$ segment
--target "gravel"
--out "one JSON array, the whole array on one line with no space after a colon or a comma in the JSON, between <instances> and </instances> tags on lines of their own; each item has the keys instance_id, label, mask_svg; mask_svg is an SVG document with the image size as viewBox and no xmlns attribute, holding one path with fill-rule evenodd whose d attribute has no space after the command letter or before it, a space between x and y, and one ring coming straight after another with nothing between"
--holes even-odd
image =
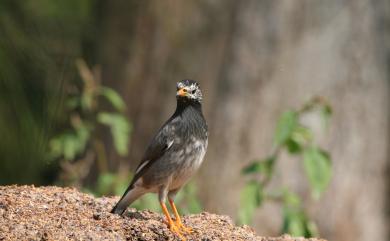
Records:
<instances>
[{"instance_id":1,"label":"gravel","mask_svg":"<svg viewBox=\"0 0 390 241\"><path fill-rule=\"evenodd\" d=\"M109 197L95 198L90 195L82 193L73 188L21 186L0 186L0 240L104 240L181 240L171 233L164 221L163 215L146 210L138 211L130 207L124 217L108 213L119 197ZM236 227L229 217L204 212L199 214L184 216L183 222L194 229L194 233L186 236L187 240L199 240L203 241L216 240L247 240L270 241L302 241L306 239L300 238L293 238L287 235L275 238L268 238L257 236L249 226ZM313 241L321 241L318 239L307 239Z\"/></svg>"}]
</instances>

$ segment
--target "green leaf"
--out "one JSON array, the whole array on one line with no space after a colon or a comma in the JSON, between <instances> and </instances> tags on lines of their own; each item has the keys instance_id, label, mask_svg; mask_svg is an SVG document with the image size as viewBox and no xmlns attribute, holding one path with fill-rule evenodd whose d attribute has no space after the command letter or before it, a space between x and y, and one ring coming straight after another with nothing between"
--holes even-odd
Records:
<instances>
[{"instance_id":1,"label":"green leaf","mask_svg":"<svg viewBox=\"0 0 390 241\"><path fill-rule=\"evenodd\" d=\"M287 143L285 143L289 152L289 153L294 154L300 153L302 151L302 147L301 144L292 138L289 139L285 142Z\"/></svg>"},{"instance_id":2,"label":"green leaf","mask_svg":"<svg viewBox=\"0 0 390 241\"><path fill-rule=\"evenodd\" d=\"M307 230L307 219L305 214L301 206L301 201L298 195L285 189L283 196L283 221L282 232L287 233L293 236L306 236Z\"/></svg>"},{"instance_id":3,"label":"green leaf","mask_svg":"<svg viewBox=\"0 0 390 241\"><path fill-rule=\"evenodd\" d=\"M306 233L305 237L318 237L319 235L318 227L317 226L315 222L311 220L308 219L306 223Z\"/></svg>"},{"instance_id":4,"label":"green leaf","mask_svg":"<svg viewBox=\"0 0 390 241\"><path fill-rule=\"evenodd\" d=\"M283 202L284 206L296 208L299 208L301 204L301 200L299 196L296 194L292 192L287 189L286 188L283 192Z\"/></svg>"},{"instance_id":5,"label":"green leaf","mask_svg":"<svg viewBox=\"0 0 390 241\"><path fill-rule=\"evenodd\" d=\"M330 119L332 115L333 111L331 106L328 104L324 104L324 105L321 110L321 113L325 127L327 127Z\"/></svg>"},{"instance_id":6,"label":"green leaf","mask_svg":"<svg viewBox=\"0 0 390 241\"><path fill-rule=\"evenodd\" d=\"M76 128L76 133L79 144L78 142L79 146L80 144L80 149L84 150L87 142L90 136L90 129L85 125L81 125Z\"/></svg>"},{"instance_id":7,"label":"green leaf","mask_svg":"<svg viewBox=\"0 0 390 241\"><path fill-rule=\"evenodd\" d=\"M332 108L329 104L325 104L327 105L324 105L323 110L324 114L328 116L331 116L333 112Z\"/></svg>"},{"instance_id":8,"label":"green leaf","mask_svg":"<svg viewBox=\"0 0 390 241\"><path fill-rule=\"evenodd\" d=\"M94 97L93 93L84 91L82 94L81 99L81 106L84 110L88 110L88 111L92 110L94 101Z\"/></svg>"},{"instance_id":9,"label":"green leaf","mask_svg":"<svg viewBox=\"0 0 390 241\"><path fill-rule=\"evenodd\" d=\"M54 159L63 156L67 160L73 160L76 156L84 151L90 135L89 130L86 126L81 125L74 131L66 132L58 136L51 139L50 142L50 152L52 159Z\"/></svg>"},{"instance_id":10,"label":"green leaf","mask_svg":"<svg viewBox=\"0 0 390 241\"><path fill-rule=\"evenodd\" d=\"M107 99L112 105L115 108L119 111L122 112L126 109L126 105L124 101L120 95L114 90L110 88L106 87L101 87L99 93Z\"/></svg>"},{"instance_id":11,"label":"green leaf","mask_svg":"<svg viewBox=\"0 0 390 241\"><path fill-rule=\"evenodd\" d=\"M313 221L309 220L303 210L298 210L294 209L284 208L283 213L283 219L282 234L287 233L295 237L303 237L307 238L316 237L318 236L318 230L317 226Z\"/></svg>"},{"instance_id":12,"label":"green leaf","mask_svg":"<svg viewBox=\"0 0 390 241\"><path fill-rule=\"evenodd\" d=\"M79 105L80 107L80 98L75 96L71 97L70 97L66 100L65 104L68 109L72 110L78 107Z\"/></svg>"},{"instance_id":13,"label":"green leaf","mask_svg":"<svg viewBox=\"0 0 390 241\"><path fill-rule=\"evenodd\" d=\"M313 139L313 135L310 129L301 125L297 123L290 137L286 140L285 144L288 150L291 154L297 154L301 153L303 148L309 144Z\"/></svg>"},{"instance_id":14,"label":"green leaf","mask_svg":"<svg viewBox=\"0 0 390 241\"><path fill-rule=\"evenodd\" d=\"M318 236L318 230L316 225L313 221L309 219L304 210L299 196L294 193L287 191L285 191L283 198L283 220L282 233L287 233L293 236L306 237L306 238Z\"/></svg>"},{"instance_id":15,"label":"green leaf","mask_svg":"<svg viewBox=\"0 0 390 241\"><path fill-rule=\"evenodd\" d=\"M251 174L258 173L262 174L267 175L267 176L271 174L274 166L275 160L276 159L275 156L269 156L269 157L263 160L253 162L247 166L243 168L242 173L245 174Z\"/></svg>"},{"instance_id":16,"label":"green leaf","mask_svg":"<svg viewBox=\"0 0 390 241\"><path fill-rule=\"evenodd\" d=\"M329 156L326 152L321 150L313 146L305 149L303 156L304 160L304 167L306 175L312 188L312 193L315 198L319 198L321 194L326 188L330 182L331 174L331 161Z\"/></svg>"},{"instance_id":17,"label":"green leaf","mask_svg":"<svg viewBox=\"0 0 390 241\"><path fill-rule=\"evenodd\" d=\"M298 116L296 112L292 111L286 111L288 112L284 112L278 122L275 135L275 140L276 144L281 145L283 145L291 136L298 122Z\"/></svg>"},{"instance_id":18,"label":"green leaf","mask_svg":"<svg viewBox=\"0 0 390 241\"><path fill-rule=\"evenodd\" d=\"M241 205L239 212L239 222L242 224L248 224L252 221L255 209L261 205L263 200L263 191L262 187L259 183L255 181L251 181L246 185L241 193L240 203Z\"/></svg>"},{"instance_id":19,"label":"green leaf","mask_svg":"<svg viewBox=\"0 0 390 241\"><path fill-rule=\"evenodd\" d=\"M54 160L55 159L61 156L62 156L63 152L62 151L62 144L61 140L57 137L50 139L49 146L50 152L49 150L49 155L50 159Z\"/></svg>"},{"instance_id":20,"label":"green leaf","mask_svg":"<svg viewBox=\"0 0 390 241\"><path fill-rule=\"evenodd\" d=\"M78 151L78 141L75 135L69 134L67 134L63 136L63 150L64 158L68 160L70 160L74 159Z\"/></svg>"},{"instance_id":21,"label":"green leaf","mask_svg":"<svg viewBox=\"0 0 390 241\"><path fill-rule=\"evenodd\" d=\"M286 208L284 211L283 220L283 233L287 233L291 235L296 237L300 237L305 236L305 223L304 219L300 213L295 211L296 210L290 210Z\"/></svg>"},{"instance_id":22,"label":"green leaf","mask_svg":"<svg viewBox=\"0 0 390 241\"><path fill-rule=\"evenodd\" d=\"M110 127L110 129L116 151L122 156L123 156L127 155L128 151L129 136L131 129L130 123L128 121L126 117L121 114L104 112L102 112L98 114L97 118L99 122Z\"/></svg>"},{"instance_id":23,"label":"green leaf","mask_svg":"<svg viewBox=\"0 0 390 241\"><path fill-rule=\"evenodd\" d=\"M242 169L242 173L244 174L248 174L259 173L262 171L262 163L261 165L260 161L255 161L253 162Z\"/></svg>"},{"instance_id":24,"label":"green leaf","mask_svg":"<svg viewBox=\"0 0 390 241\"><path fill-rule=\"evenodd\" d=\"M292 134L291 137L295 142L299 143L299 145L303 146L312 141L313 139L313 135L312 131L308 128L304 126L300 125L297 125Z\"/></svg>"}]
</instances>

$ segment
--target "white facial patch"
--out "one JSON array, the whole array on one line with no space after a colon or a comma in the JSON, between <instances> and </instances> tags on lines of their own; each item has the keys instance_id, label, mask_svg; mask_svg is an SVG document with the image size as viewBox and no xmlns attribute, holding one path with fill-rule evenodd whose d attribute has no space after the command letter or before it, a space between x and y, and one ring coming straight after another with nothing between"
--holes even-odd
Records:
<instances>
[{"instance_id":1,"label":"white facial patch","mask_svg":"<svg viewBox=\"0 0 390 241\"><path fill-rule=\"evenodd\" d=\"M182 82L178 82L177 84L177 88L184 88L185 86Z\"/></svg>"},{"instance_id":2,"label":"white facial patch","mask_svg":"<svg viewBox=\"0 0 390 241\"><path fill-rule=\"evenodd\" d=\"M180 89L184 88L185 89L187 90L188 94L187 96L192 99L196 99L200 101L202 100L202 94L197 83L190 83L192 84L188 86L186 85L182 82L178 82L177 84L177 88Z\"/></svg>"}]
</instances>

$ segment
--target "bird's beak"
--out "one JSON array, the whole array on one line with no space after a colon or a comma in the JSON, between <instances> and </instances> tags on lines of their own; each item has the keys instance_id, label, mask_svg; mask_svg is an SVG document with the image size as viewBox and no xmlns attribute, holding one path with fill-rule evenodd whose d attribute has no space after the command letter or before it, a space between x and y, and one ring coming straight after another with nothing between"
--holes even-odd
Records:
<instances>
[{"instance_id":1,"label":"bird's beak","mask_svg":"<svg viewBox=\"0 0 390 241\"><path fill-rule=\"evenodd\" d=\"M184 88L182 88L177 91L177 96L181 96L182 97L187 96L187 90Z\"/></svg>"}]
</instances>

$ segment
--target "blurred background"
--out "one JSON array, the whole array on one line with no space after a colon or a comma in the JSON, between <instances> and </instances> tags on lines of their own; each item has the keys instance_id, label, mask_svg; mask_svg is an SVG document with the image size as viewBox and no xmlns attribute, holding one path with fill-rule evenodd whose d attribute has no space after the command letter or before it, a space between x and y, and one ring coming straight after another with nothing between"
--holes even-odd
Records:
<instances>
[{"instance_id":1,"label":"blurred background","mask_svg":"<svg viewBox=\"0 0 390 241\"><path fill-rule=\"evenodd\" d=\"M159 127L174 112L176 82L186 78L198 80L204 93L203 109L210 129L209 147L202 169L178 198L184 213L206 211L230 216L239 223L250 223L260 236L274 236L284 232L306 236L317 235L334 241L355 240L389 240L390 212L390 2L386 0L269 1L245 0L188 1L76 0L59 1L37 0L1 0L0 8L0 185L25 184L74 186L97 195L122 194L150 139ZM148 208L158 204L155 196L145 198L135 205L140 208ZM279 186L293 195L278 195ZM260 189L275 191L268 199ZM323 127L324 112L329 120ZM318 105L321 113L315 111L312 105ZM302 141L297 136L310 136Z\"/></svg>"}]
</instances>

